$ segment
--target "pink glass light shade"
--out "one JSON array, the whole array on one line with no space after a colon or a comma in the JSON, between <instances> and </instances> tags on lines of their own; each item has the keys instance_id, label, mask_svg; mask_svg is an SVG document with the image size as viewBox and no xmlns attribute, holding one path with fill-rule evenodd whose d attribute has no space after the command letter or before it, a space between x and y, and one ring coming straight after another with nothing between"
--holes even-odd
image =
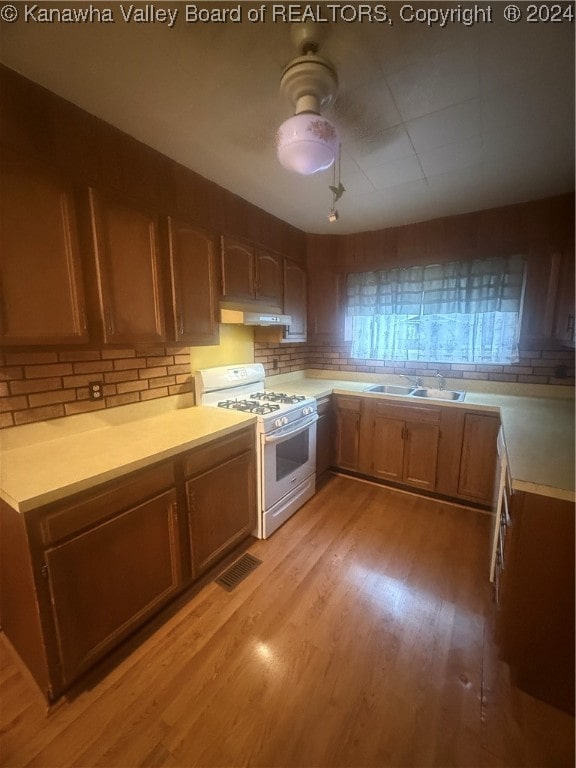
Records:
<instances>
[{"instance_id":1,"label":"pink glass light shade","mask_svg":"<svg viewBox=\"0 0 576 768\"><path fill-rule=\"evenodd\" d=\"M280 163L288 170L304 175L310 175L329 168L333 164L337 154L338 144L338 135L335 127L330 121L318 114L309 112L302 112L286 120L278 129L276 136L277 153Z\"/></svg>"}]
</instances>

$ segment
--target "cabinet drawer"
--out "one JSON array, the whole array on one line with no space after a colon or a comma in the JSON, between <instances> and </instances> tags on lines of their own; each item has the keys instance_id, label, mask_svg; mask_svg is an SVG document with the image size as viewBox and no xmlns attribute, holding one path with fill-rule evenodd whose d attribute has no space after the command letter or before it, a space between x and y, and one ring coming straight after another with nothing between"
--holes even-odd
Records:
<instances>
[{"instance_id":1,"label":"cabinet drawer","mask_svg":"<svg viewBox=\"0 0 576 768\"><path fill-rule=\"evenodd\" d=\"M142 471L110 484L90 495L82 494L82 498L75 497L75 501L68 502L53 508L44 515L40 524L41 537L44 544L52 544L92 526L105 519L136 505L168 488L175 486L173 462L168 462Z\"/></svg>"},{"instance_id":2,"label":"cabinet drawer","mask_svg":"<svg viewBox=\"0 0 576 768\"><path fill-rule=\"evenodd\" d=\"M440 420L441 412L439 408L428 406L406 405L374 400L370 401L369 406L371 415L397 419L439 424Z\"/></svg>"},{"instance_id":3,"label":"cabinet drawer","mask_svg":"<svg viewBox=\"0 0 576 768\"><path fill-rule=\"evenodd\" d=\"M217 440L190 452L184 456L184 474L186 478L196 475L224 462L230 458L252 449L255 444L254 431L250 428Z\"/></svg>"},{"instance_id":4,"label":"cabinet drawer","mask_svg":"<svg viewBox=\"0 0 576 768\"><path fill-rule=\"evenodd\" d=\"M359 413L361 410L362 401L360 398L354 397L336 396L334 399L334 407L338 410L343 410L357 412Z\"/></svg>"}]
</instances>

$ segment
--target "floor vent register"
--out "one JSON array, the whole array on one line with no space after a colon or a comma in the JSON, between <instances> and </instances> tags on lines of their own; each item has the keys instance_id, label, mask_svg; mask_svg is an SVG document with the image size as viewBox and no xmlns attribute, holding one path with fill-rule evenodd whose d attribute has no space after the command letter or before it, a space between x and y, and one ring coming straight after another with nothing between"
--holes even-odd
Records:
<instances>
[{"instance_id":1,"label":"floor vent register","mask_svg":"<svg viewBox=\"0 0 576 768\"><path fill-rule=\"evenodd\" d=\"M231 591L259 565L263 562L247 552L214 580L227 591Z\"/></svg>"}]
</instances>

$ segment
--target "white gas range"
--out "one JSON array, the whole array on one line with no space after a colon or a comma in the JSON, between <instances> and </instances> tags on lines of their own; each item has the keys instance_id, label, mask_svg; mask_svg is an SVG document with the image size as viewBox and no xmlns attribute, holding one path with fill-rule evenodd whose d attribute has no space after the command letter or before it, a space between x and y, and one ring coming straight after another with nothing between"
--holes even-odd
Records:
<instances>
[{"instance_id":1,"label":"white gas range","mask_svg":"<svg viewBox=\"0 0 576 768\"><path fill-rule=\"evenodd\" d=\"M258 520L257 528L253 534L260 538L267 538L314 494L316 474L316 423L318 418L315 398L266 390L264 368L260 363L232 366L223 366L195 371L196 400L198 404L224 408L257 415Z\"/></svg>"}]
</instances>

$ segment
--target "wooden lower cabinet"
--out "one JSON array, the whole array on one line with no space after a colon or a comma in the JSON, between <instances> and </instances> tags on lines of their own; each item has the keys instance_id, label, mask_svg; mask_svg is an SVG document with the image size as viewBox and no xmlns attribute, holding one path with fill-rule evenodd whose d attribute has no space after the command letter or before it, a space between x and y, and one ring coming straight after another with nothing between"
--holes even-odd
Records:
<instances>
[{"instance_id":1,"label":"wooden lower cabinet","mask_svg":"<svg viewBox=\"0 0 576 768\"><path fill-rule=\"evenodd\" d=\"M439 405L432 403L423 404L383 398L334 395L335 442L332 463L335 467L387 482L396 483L489 507L493 498L496 462L496 442L500 421L497 414Z\"/></svg>"},{"instance_id":2,"label":"wooden lower cabinet","mask_svg":"<svg viewBox=\"0 0 576 768\"><path fill-rule=\"evenodd\" d=\"M239 431L232 436L214 441L184 456L183 460L193 577L200 576L252 533L256 525L255 444L253 428Z\"/></svg>"},{"instance_id":3,"label":"wooden lower cabinet","mask_svg":"<svg viewBox=\"0 0 576 768\"><path fill-rule=\"evenodd\" d=\"M252 435L235 440L233 447L226 441L222 441L216 454L212 447L206 458L206 467L186 482L186 491L192 552L193 575L197 577L209 570L214 564L251 534L256 525L255 462Z\"/></svg>"},{"instance_id":4,"label":"wooden lower cabinet","mask_svg":"<svg viewBox=\"0 0 576 768\"><path fill-rule=\"evenodd\" d=\"M457 497L467 499L487 505L491 503L493 497L496 465L496 443L500 422L499 416L470 412L465 412L464 417L460 464L458 478Z\"/></svg>"},{"instance_id":5,"label":"wooden lower cabinet","mask_svg":"<svg viewBox=\"0 0 576 768\"><path fill-rule=\"evenodd\" d=\"M61 667L63 685L68 685L178 593L182 585L176 511L176 491L171 489L73 538L45 551L45 561Z\"/></svg>"},{"instance_id":6,"label":"wooden lower cabinet","mask_svg":"<svg viewBox=\"0 0 576 768\"><path fill-rule=\"evenodd\" d=\"M49 701L54 701L183 591L195 577L205 572L253 531L256 513L254 428L249 427L176 457L53 504L21 514L0 500L1 581L0 620L3 631ZM190 514L184 514L186 497L190 506Z\"/></svg>"},{"instance_id":7,"label":"wooden lower cabinet","mask_svg":"<svg viewBox=\"0 0 576 768\"><path fill-rule=\"evenodd\" d=\"M316 474L318 478L332 466L333 441L334 434L333 425L333 418L332 397L328 396L318 400L317 405L318 420L317 425L316 452Z\"/></svg>"},{"instance_id":8,"label":"wooden lower cabinet","mask_svg":"<svg viewBox=\"0 0 576 768\"><path fill-rule=\"evenodd\" d=\"M509 664L512 682L526 692L574 715L575 635L575 539L574 529L575 511L573 502L525 492L515 491L511 497L510 516L501 568L501 587L497 618L497 636L503 659Z\"/></svg>"},{"instance_id":9,"label":"wooden lower cabinet","mask_svg":"<svg viewBox=\"0 0 576 768\"><path fill-rule=\"evenodd\" d=\"M359 471L360 437L360 430L362 403L362 399L357 397L350 397L339 395L333 395L333 402L335 429L335 440L333 462L336 467L351 471Z\"/></svg>"},{"instance_id":10,"label":"wooden lower cabinet","mask_svg":"<svg viewBox=\"0 0 576 768\"><path fill-rule=\"evenodd\" d=\"M428 490L435 490L440 428L440 408L396 404L370 399L365 402L362 419L360 461L359 468L362 473L373 477L418 487Z\"/></svg>"}]
</instances>

